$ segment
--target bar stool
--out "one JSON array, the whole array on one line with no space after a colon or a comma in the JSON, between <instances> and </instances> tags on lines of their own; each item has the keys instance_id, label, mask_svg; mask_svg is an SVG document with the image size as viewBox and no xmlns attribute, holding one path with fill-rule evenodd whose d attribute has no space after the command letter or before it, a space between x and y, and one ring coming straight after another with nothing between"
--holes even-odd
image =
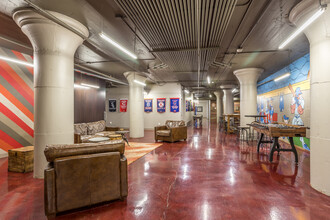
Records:
<instances>
[{"instance_id":1,"label":"bar stool","mask_svg":"<svg viewBox=\"0 0 330 220\"><path fill-rule=\"evenodd\" d=\"M240 134L240 137L242 137L243 142L244 140L248 142L249 140L250 131L249 133L250 129L250 127L248 126L239 126L237 127L238 129L238 137ZM244 134L245 131L245 136Z\"/></svg>"}]
</instances>

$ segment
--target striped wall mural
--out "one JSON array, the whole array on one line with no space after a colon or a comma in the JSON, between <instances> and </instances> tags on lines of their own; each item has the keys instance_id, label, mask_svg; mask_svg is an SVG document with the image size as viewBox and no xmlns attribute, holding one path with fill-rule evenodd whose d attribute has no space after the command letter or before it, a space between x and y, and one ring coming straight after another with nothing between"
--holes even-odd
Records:
<instances>
[{"instance_id":1,"label":"striped wall mural","mask_svg":"<svg viewBox=\"0 0 330 220\"><path fill-rule=\"evenodd\" d=\"M33 80L33 68L28 66L0 60L0 157L6 156L9 149L17 148L25 146L33 145L33 138L34 134L33 129L33 123L34 119L33 112L34 103ZM18 52L0 47L0 56L8 57L32 63L32 57Z\"/></svg>"}]
</instances>

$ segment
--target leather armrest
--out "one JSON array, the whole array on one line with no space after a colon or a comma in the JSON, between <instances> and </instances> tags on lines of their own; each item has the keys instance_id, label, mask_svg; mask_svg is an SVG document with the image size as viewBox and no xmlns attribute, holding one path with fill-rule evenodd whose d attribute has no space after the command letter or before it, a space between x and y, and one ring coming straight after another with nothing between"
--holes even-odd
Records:
<instances>
[{"instance_id":1,"label":"leather armrest","mask_svg":"<svg viewBox=\"0 0 330 220\"><path fill-rule=\"evenodd\" d=\"M125 148L125 144L123 140L111 140L111 141L96 143L90 143L74 144L52 145L47 145L45 149L44 153L48 162L53 162L56 158L72 156L81 155L85 155L98 153L113 152L119 152L120 154L124 154Z\"/></svg>"},{"instance_id":2,"label":"leather armrest","mask_svg":"<svg viewBox=\"0 0 330 220\"><path fill-rule=\"evenodd\" d=\"M155 129L155 131L160 130L168 130L166 126L156 126Z\"/></svg>"}]
</instances>

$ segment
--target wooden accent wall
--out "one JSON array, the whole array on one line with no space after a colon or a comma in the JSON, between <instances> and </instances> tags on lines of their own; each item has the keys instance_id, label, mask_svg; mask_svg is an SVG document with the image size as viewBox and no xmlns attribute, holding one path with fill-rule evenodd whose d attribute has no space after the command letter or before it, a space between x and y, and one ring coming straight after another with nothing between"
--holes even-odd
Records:
<instances>
[{"instance_id":1,"label":"wooden accent wall","mask_svg":"<svg viewBox=\"0 0 330 220\"><path fill-rule=\"evenodd\" d=\"M79 72L75 72L75 84L85 83L88 84L97 85L101 87L98 89L92 88L88 89L74 88L74 123L92 122L94 121L103 120L104 118L106 92L105 85L106 84L104 80L82 74Z\"/></svg>"}]
</instances>

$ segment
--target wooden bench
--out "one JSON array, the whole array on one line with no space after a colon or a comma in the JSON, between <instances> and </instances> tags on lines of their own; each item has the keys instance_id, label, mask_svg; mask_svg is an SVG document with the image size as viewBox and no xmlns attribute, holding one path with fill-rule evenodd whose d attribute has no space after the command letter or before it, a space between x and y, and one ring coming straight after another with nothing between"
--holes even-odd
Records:
<instances>
[{"instance_id":1,"label":"wooden bench","mask_svg":"<svg viewBox=\"0 0 330 220\"><path fill-rule=\"evenodd\" d=\"M13 172L19 172L24 173L33 171L34 155L34 146L29 146L25 147L8 150L8 171Z\"/></svg>"}]
</instances>

